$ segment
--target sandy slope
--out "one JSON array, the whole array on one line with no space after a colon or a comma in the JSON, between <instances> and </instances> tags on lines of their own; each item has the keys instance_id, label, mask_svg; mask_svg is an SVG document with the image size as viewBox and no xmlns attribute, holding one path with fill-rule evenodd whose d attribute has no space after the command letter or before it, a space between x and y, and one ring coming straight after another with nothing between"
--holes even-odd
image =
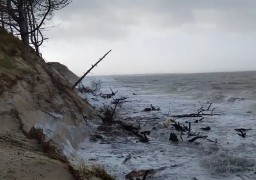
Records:
<instances>
[{"instance_id":1,"label":"sandy slope","mask_svg":"<svg viewBox=\"0 0 256 180\"><path fill-rule=\"evenodd\" d=\"M0 154L1 158L0 165L0 179L12 180L15 179L24 180L35 179L39 180L43 179L70 180L74 179L71 173L69 172L68 165L57 160L52 159L43 154L40 145L36 142L32 140L29 140L21 135L21 137L15 136L13 137L9 135L0 135Z\"/></svg>"},{"instance_id":2,"label":"sandy slope","mask_svg":"<svg viewBox=\"0 0 256 180\"><path fill-rule=\"evenodd\" d=\"M85 121L92 120L95 115L95 112L88 103L81 99L71 87L71 83L75 80L76 76L68 72L69 76L62 76L68 68L55 63L53 67L45 63L43 59L36 56L33 52L29 52L18 39L0 29L0 179L61 179L74 179L67 164L63 163L59 160L55 160L48 157L58 158L64 160L63 148L68 141L73 149L89 133L90 128L83 128L86 124ZM70 132L73 128L74 133ZM50 134L45 133L50 131ZM72 78L69 82L70 77Z\"/></svg>"}]
</instances>

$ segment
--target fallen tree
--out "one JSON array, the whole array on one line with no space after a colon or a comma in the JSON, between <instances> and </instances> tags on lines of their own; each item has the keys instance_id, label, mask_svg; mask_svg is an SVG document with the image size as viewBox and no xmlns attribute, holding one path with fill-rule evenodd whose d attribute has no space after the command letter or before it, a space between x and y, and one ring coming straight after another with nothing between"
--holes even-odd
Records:
<instances>
[{"instance_id":1,"label":"fallen tree","mask_svg":"<svg viewBox=\"0 0 256 180\"><path fill-rule=\"evenodd\" d=\"M170 117L183 118L196 117L200 117L203 118L201 117L208 116L217 116L222 114L218 113L214 113L214 110L217 108L211 108L213 103L209 103L209 104L199 106L201 107L196 110L198 112L186 114L177 115L173 115ZM199 120L201 121L203 119Z\"/></svg>"},{"instance_id":2,"label":"fallen tree","mask_svg":"<svg viewBox=\"0 0 256 180\"><path fill-rule=\"evenodd\" d=\"M92 66L88 71L87 69L87 71L84 75L80 77L78 81L76 82L75 83L72 87L73 89L82 81L85 76L91 72L91 70L99 64L112 50L110 50L101 58L93 65Z\"/></svg>"}]
</instances>

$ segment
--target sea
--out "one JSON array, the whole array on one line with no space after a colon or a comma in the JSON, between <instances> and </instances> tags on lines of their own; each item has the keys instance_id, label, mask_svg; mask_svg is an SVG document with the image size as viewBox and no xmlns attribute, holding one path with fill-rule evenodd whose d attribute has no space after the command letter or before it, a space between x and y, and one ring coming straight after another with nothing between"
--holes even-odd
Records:
<instances>
[{"instance_id":1,"label":"sea","mask_svg":"<svg viewBox=\"0 0 256 180\"><path fill-rule=\"evenodd\" d=\"M171 74L129 75L101 76L92 76L86 77L83 81L84 86L90 86L92 81L101 81L101 93L111 93L111 89L115 92L117 92L114 98L127 98L125 103L118 110L116 119L139 124L142 130L150 131L149 142L147 143L140 142L137 137L125 135L117 131L110 135L101 134L106 141L100 141L92 142L88 140L81 144L77 152L80 158L86 162L92 164L101 164L111 174L117 179L125 179L125 175L132 171L147 169L154 169L154 173L151 174L145 179L150 180L184 180L188 179L197 180L243 180L256 179L256 72L230 72L226 73ZM189 138L185 135L179 136L179 134L170 123L169 119L182 124L186 124L191 121L191 132L208 137L205 139L199 139L192 143L188 142ZM197 117L189 118L175 118L174 115L182 115L197 112L200 107L207 107L212 102L211 108L216 115L210 116L205 116L203 120L196 122L202 118ZM95 98L88 94L82 94L96 109L110 103L110 101L99 97ZM180 142L175 142L169 141L169 135L173 132L177 133ZM159 111L146 112L142 110L152 105L161 109ZM238 132L234 130L239 128L248 129L245 137L240 136ZM211 127L210 131L204 131L200 128L207 127ZM126 162L123 160L128 156L132 157Z\"/></svg>"}]
</instances>

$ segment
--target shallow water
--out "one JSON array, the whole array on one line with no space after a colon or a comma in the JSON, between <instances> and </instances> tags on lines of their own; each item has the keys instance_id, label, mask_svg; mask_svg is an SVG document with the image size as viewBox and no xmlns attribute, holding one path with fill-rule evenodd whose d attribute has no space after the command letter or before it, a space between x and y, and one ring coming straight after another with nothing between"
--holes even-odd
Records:
<instances>
[{"instance_id":1,"label":"shallow water","mask_svg":"<svg viewBox=\"0 0 256 180\"><path fill-rule=\"evenodd\" d=\"M92 79L100 79L102 82L102 91L109 92L110 86L114 91L118 90L117 96L123 96L128 97L130 102L125 104L125 111L121 112L123 116L140 117L144 117L139 122L143 130L150 130L149 143L144 143L138 142L136 138L127 136L104 137L109 140L110 144L103 144L99 142L94 143L85 141L80 147L78 151L79 157L89 162L102 164L113 174L119 179L124 179L125 174L133 170L146 169L157 169L156 173L150 179L191 179L195 178L200 179L256 179L256 163L256 145L254 140L256 136L255 126L256 102L256 72L240 72L238 73L185 74L146 75L128 76L119 76L89 77L84 80L84 84L88 84ZM213 140L217 139L217 144L203 140L199 140L198 143L188 143L185 136L183 142L173 143L168 140L170 132L175 132L171 127L166 128L162 125L165 118L169 115L191 113L207 102L212 102L216 112L222 114L219 116L211 116L207 117L200 123L192 123L192 131L201 133L208 136L209 139ZM239 137L234 130L236 128L252 128L247 134L246 138ZM141 112L146 107L150 107L150 104L161 107L161 111L157 112ZM102 100L96 102L90 99L91 97L87 96L88 100L97 107L102 106ZM201 132L200 127L210 126L212 131L206 132ZM122 162L129 153L132 157L125 165ZM175 121L183 123L189 119L182 118ZM159 117L160 119L149 120L149 117ZM189 120L192 122L199 118L193 118ZM154 126L157 130L151 130Z\"/></svg>"}]
</instances>

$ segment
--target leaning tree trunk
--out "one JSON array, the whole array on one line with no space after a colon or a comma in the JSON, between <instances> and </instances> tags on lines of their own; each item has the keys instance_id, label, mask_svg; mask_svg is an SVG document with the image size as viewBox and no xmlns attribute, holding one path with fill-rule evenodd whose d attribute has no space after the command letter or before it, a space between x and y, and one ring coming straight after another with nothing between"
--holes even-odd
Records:
<instances>
[{"instance_id":1,"label":"leaning tree trunk","mask_svg":"<svg viewBox=\"0 0 256 180\"><path fill-rule=\"evenodd\" d=\"M20 31L21 38L24 44L28 46L29 44L29 37L27 29L26 23L22 22L19 23Z\"/></svg>"},{"instance_id":2,"label":"leaning tree trunk","mask_svg":"<svg viewBox=\"0 0 256 180\"><path fill-rule=\"evenodd\" d=\"M19 14L18 23L19 25L21 38L24 44L28 46L29 46L29 35L28 30L27 17L26 10L24 8L24 3L26 3L25 1L21 0L19 3L18 8Z\"/></svg>"},{"instance_id":3,"label":"leaning tree trunk","mask_svg":"<svg viewBox=\"0 0 256 180\"><path fill-rule=\"evenodd\" d=\"M0 11L0 20L2 20L1 23L2 28L6 29L5 28L4 19L4 15L3 11ZM1 0L0 2L1 4Z\"/></svg>"}]
</instances>

